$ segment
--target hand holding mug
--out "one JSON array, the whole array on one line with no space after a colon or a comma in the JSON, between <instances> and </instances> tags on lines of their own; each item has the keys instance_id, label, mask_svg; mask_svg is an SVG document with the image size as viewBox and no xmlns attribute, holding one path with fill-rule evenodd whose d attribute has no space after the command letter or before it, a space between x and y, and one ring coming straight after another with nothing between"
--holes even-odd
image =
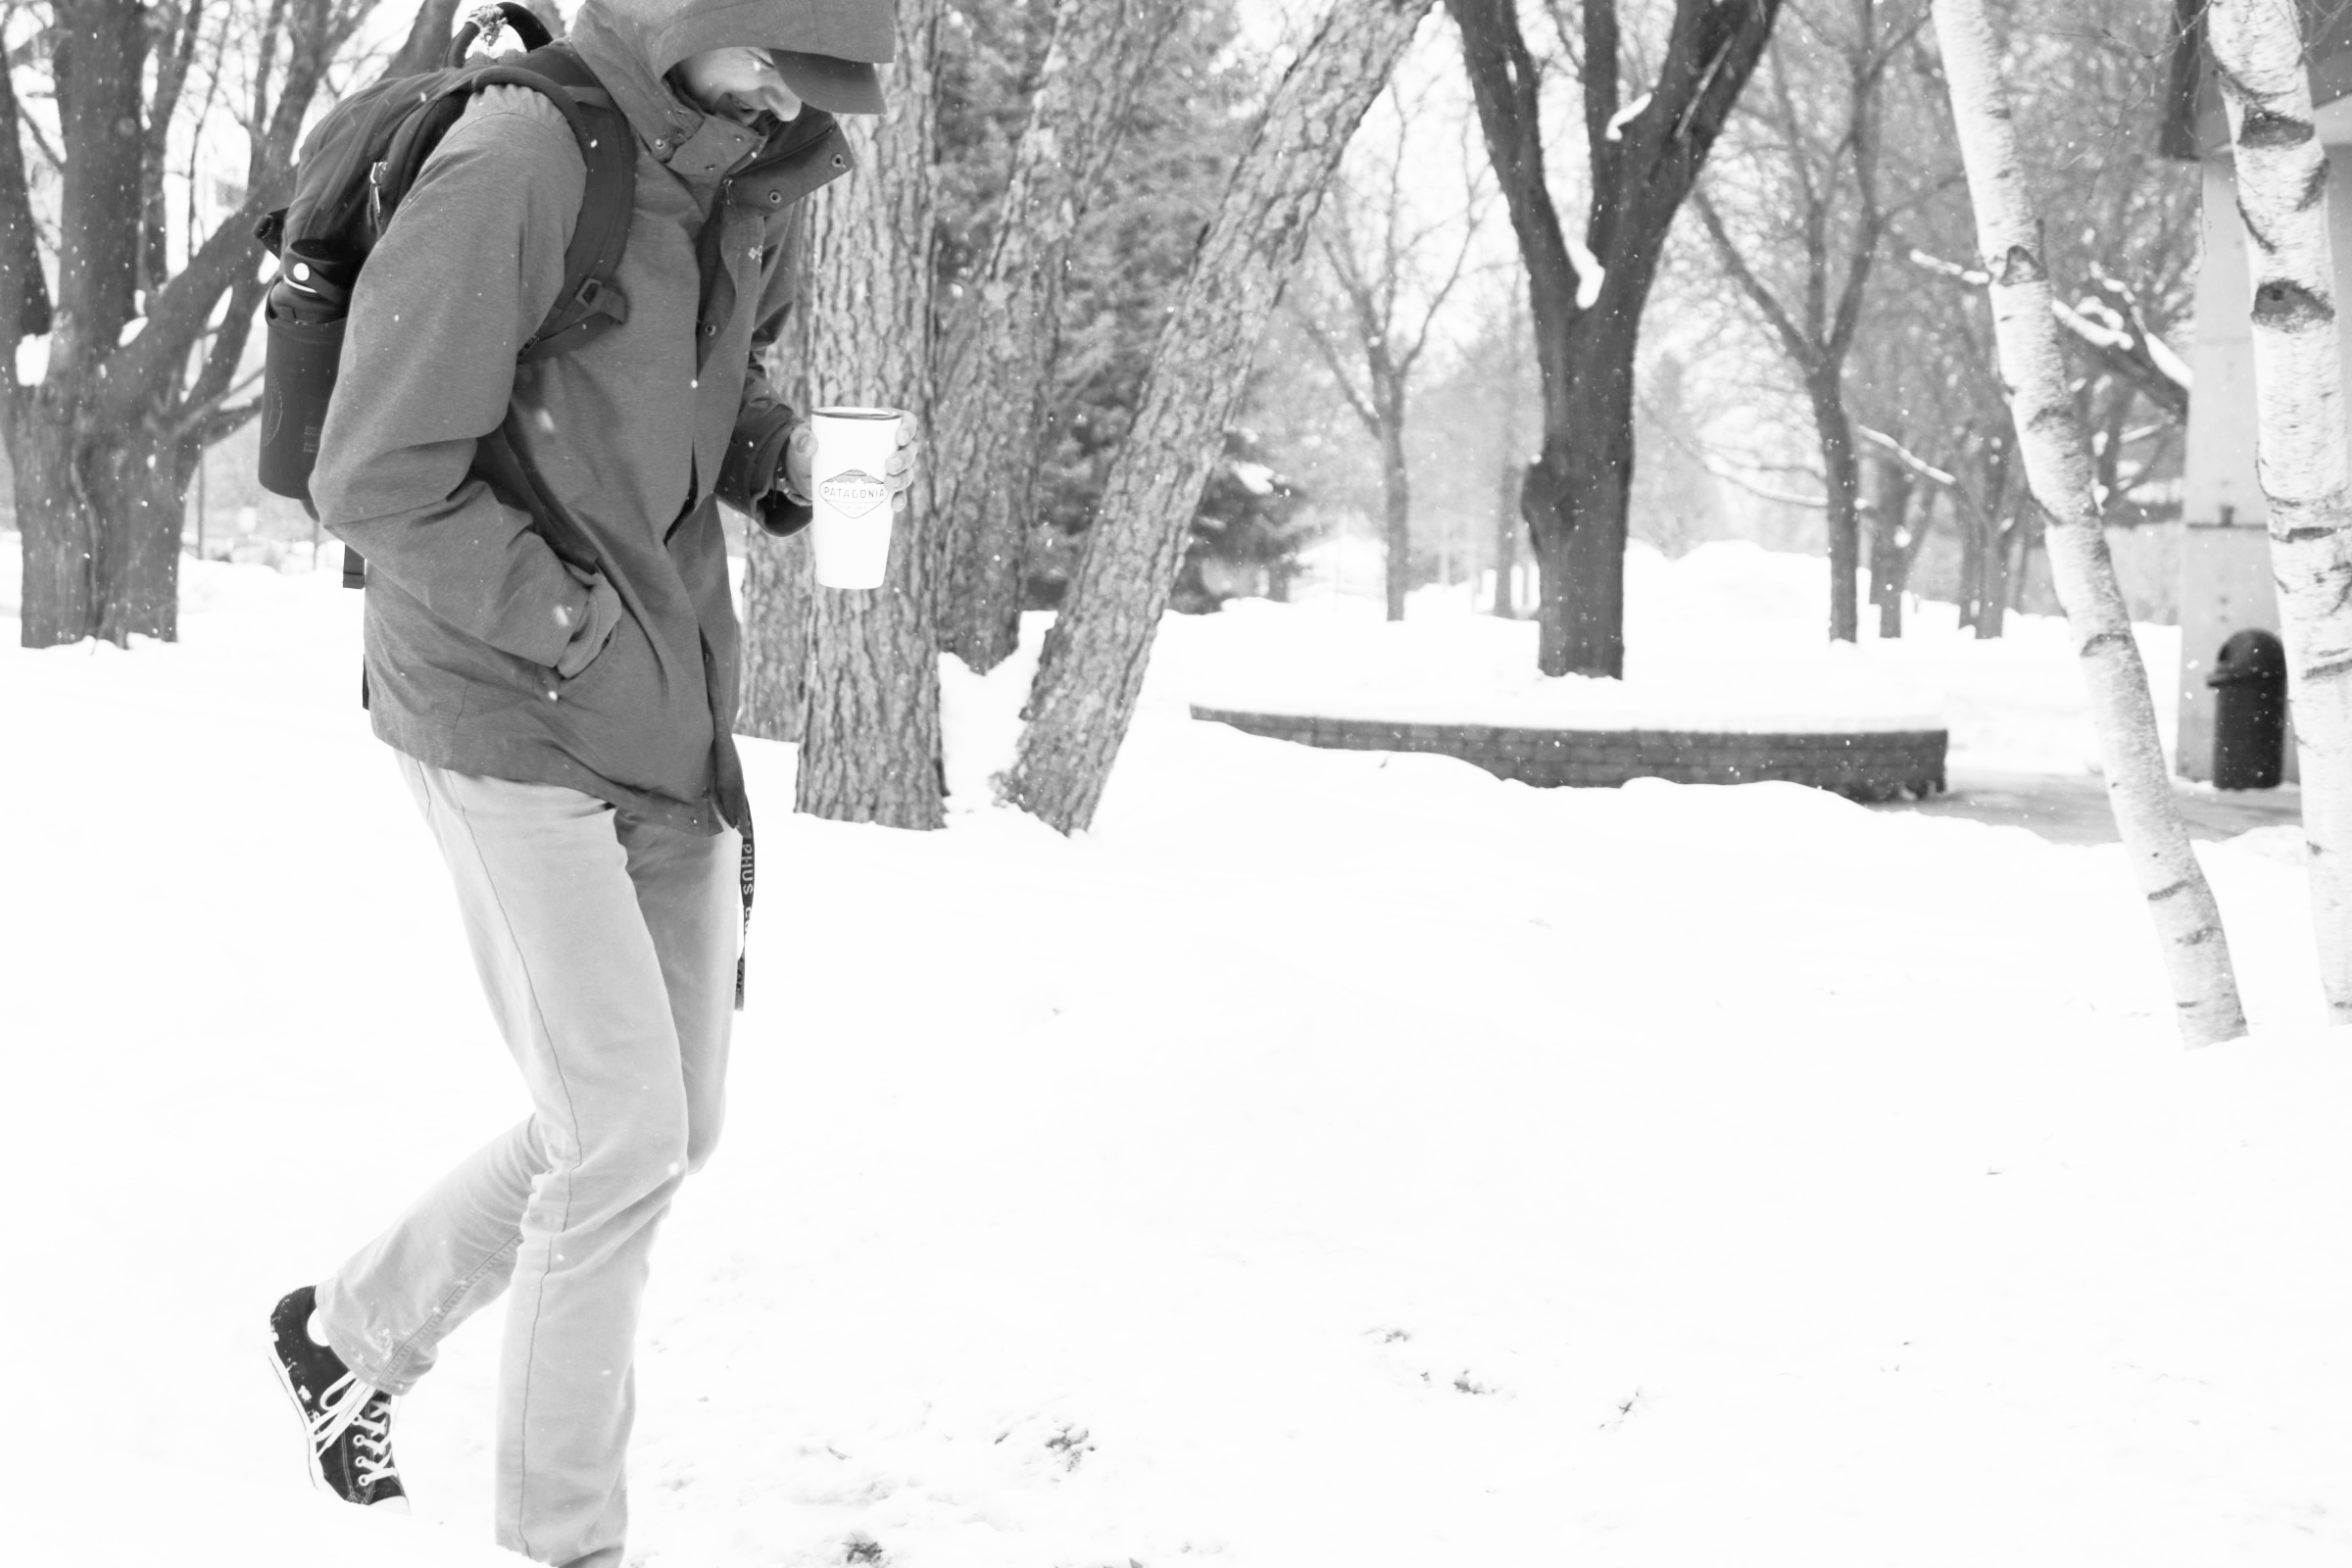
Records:
<instances>
[{"instance_id":1,"label":"hand holding mug","mask_svg":"<svg viewBox=\"0 0 2352 1568\"><path fill-rule=\"evenodd\" d=\"M914 478L917 438L913 416L902 414L897 425L896 444L887 463L886 473L892 492L892 507L894 515L904 515L910 504L910 491Z\"/></svg>"},{"instance_id":2,"label":"hand holding mug","mask_svg":"<svg viewBox=\"0 0 2352 1568\"><path fill-rule=\"evenodd\" d=\"M886 466L886 475L892 491L893 514L903 515L910 503L908 497L913 480L917 438L912 416L902 414L897 423L896 443ZM801 498L812 498L817 442L813 427L805 420L794 426L788 439L784 463L784 478L789 494Z\"/></svg>"}]
</instances>

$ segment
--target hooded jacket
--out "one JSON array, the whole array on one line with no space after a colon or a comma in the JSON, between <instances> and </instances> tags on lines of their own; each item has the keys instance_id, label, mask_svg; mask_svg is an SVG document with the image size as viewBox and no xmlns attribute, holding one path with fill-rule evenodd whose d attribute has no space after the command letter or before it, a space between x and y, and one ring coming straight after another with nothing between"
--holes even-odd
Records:
<instances>
[{"instance_id":1,"label":"hooded jacket","mask_svg":"<svg viewBox=\"0 0 2352 1568\"><path fill-rule=\"evenodd\" d=\"M323 526L367 557L366 674L374 732L417 760L461 772L571 787L676 827L711 834L744 819L742 781L730 734L738 697L738 640L717 501L758 514L794 415L763 379L755 358L775 336L789 305L785 217L800 198L849 170L847 139L814 109L768 135L696 108L663 79L672 66L705 49L750 45L884 61L891 51L889 9L866 0L584 0L570 42L625 115L637 138L634 212L615 281L627 318L573 351L518 368L515 356L554 304L587 177L577 144L558 109L530 88L494 88L475 99L429 158L358 279L312 490ZM599 575L567 568L522 512L474 473L477 441L502 427L597 556Z\"/></svg>"}]
</instances>

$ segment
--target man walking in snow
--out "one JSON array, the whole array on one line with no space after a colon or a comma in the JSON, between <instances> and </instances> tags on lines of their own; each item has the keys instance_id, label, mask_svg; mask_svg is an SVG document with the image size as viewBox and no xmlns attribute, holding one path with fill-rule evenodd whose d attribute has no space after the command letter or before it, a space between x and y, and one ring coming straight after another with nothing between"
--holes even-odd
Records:
<instances>
[{"instance_id":1,"label":"man walking in snow","mask_svg":"<svg viewBox=\"0 0 2352 1568\"><path fill-rule=\"evenodd\" d=\"M516 357L555 302L587 177L578 140L544 93L511 85L482 91L437 147L361 273L312 488L323 524L367 558L366 676L370 710L448 863L480 980L530 1096L532 1114L455 1169L328 1279L289 1294L271 1316L273 1359L309 1429L317 1478L354 1503L407 1505L389 1443L392 1402L430 1369L440 1340L502 1292L510 1292L497 1409L496 1526L499 1543L547 1564L618 1568L639 1306L659 1219L717 1140L742 915L737 851L748 812L732 739L739 655L718 501L786 532L807 520L811 441L756 367L788 306L784 222L795 202L850 166L833 114L877 114L894 33L889 0L584 0L570 41L636 133L634 205L616 281L626 318L572 353L518 366ZM477 474L477 443L503 427L563 515L594 548L596 571L565 564L517 508ZM906 432L889 475L901 506L912 466Z\"/></svg>"}]
</instances>

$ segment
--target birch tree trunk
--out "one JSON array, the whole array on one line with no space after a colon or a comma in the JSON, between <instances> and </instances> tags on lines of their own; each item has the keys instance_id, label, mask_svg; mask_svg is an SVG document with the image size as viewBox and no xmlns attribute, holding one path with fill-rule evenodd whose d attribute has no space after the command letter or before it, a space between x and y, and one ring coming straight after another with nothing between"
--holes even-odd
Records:
<instances>
[{"instance_id":1,"label":"birch tree trunk","mask_svg":"<svg viewBox=\"0 0 2352 1568\"><path fill-rule=\"evenodd\" d=\"M2270 0L2217 0L2206 23L2230 123L2253 289L2251 312L2258 419L2258 473L2268 506L2270 546L2280 610L2300 771L2310 885L2323 989L2330 1022L2352 1022L2352 562L2345 553L2352 509L2326 185L2328 157L2318 137L2295 9Z\"/></svg>"},{"instance_id":2,"label":"birch tree trunk","mask_svg":"<svg viewBox=\"0 0 2352 1568\"><path fill-rule=\"evenodd\" d=\"M1089 826L1130 720L1201 490L1244 387L1254 349L1302 250L1325 190L1357 124L1429 10L1432 0L1336 0L1276 89L1198 251L1181 297L1162 330L1129 434L1116 459L1067 600L1045 646L1014 765L999 782L1003 797L1067 834Z\"/></svg>"},{"instance_id":3,"label":"birch tree trunk","mask_svg":"<svg viewBox=\"0 0 2352 1568\"><path fill-rule=\"evenodd\" d=\"M935 502L950 541L938 616L947 646L976 671L990 670L1016 647L1034 493L1068 252L1088 205L1117 148L1139 88L1185 11L1176 0L1058 0L1043 78L1019 142L988 257L969 289L945 357L932 468Z\"/></svg>"},{"instance_id":4,"label":"birch tree trunk","mask_svg":"<svg viewBox=\"0 0 2352 1568\"><path fill-rule=\"evenodd\" d=\"M887 114L842 118L858 167L809 199L805 308L811 405L896 406L924 423L931 408L932 146L939 0L897 0L897 62L885 70ZM944 818L935 598L941 549L923 463L906 509L896 520L886 582L874 591L816 590L811 613L795 808L822 817L914 829L939 828Z\"/></svg>"},{"instance_id":5,"label":"birch tree trunk","mask_svg":"<svg viewBox=\"0 0 2352 1568\"><path fill-rule=\"evenodd\" d=\"M2184 1041L2193 1047L2235 1038L2246 1028L2218 906L2194 856L2173 795L2144 670L2109 552L2094 492L2087 437L2071 391L2044 255L1983 0L1934 0L1935 21L1990 291L1999 362L2030 487L2045 512L2053 579L2088 686L2111 806L2155 926Z\"/></svg>"}]
</instances>

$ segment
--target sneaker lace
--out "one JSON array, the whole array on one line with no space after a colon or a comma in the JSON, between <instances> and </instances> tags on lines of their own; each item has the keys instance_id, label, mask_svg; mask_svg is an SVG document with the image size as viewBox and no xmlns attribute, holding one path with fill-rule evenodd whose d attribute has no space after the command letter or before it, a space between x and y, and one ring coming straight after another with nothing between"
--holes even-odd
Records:
<instances>
[{"instance_id":1,"label":"sneaker lace","mask_svg":"<svg viewBox=\"0 0 2352 1568\"><path fill-rule=\"evenodd\" d=\"M322 1391L318 1402L318 1414L311 1420L310 1431L315 1450L322 1454L350 1428L363 1417L369 1404L381 1391L348 1370ZM388 1403L384 1416L388 1420Z\"/></svg>"},{"instance_id":2,"label":"sneaker lace","mask_svg":"<svg viewBox=\"0 0 2352 1568\"><path fill-rule=\"evenodd\" d=\"M371 1396L349 1425L354 1437L354 1478L360 1486L368 1487L397 1475L389 1447L392 1398L371 1389Z\"/></svg>"}]
</instances>

